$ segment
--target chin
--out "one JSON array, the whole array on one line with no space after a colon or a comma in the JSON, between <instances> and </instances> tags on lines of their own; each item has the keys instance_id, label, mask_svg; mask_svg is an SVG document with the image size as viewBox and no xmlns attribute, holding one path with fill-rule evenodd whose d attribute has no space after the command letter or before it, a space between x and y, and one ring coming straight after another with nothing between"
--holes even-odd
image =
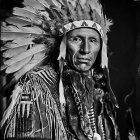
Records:
<instances>
[{"instance_id":1,"label":"chin","mask_svg":"<svg viewBox=\"0 0 140 140\"><path fill-rule=\"evenodd\" d=\"M75 66L76 69L80 72L86 72L90 70L91 68L91 66L87 66L86 64L82 64L78 66Z\"/></svg>"}]
</instances>

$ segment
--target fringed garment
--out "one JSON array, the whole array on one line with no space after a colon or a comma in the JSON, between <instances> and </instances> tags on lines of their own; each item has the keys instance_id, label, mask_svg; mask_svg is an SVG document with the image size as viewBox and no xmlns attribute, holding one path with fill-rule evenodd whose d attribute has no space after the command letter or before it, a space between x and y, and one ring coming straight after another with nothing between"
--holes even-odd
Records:
<instances>
[{"instance_id":1,"label":"fringed garment","mask_svg":"<svg viewBox=\"0 0 140 140\"><path fill-rule=\"evenodd\" d=\"M5 112L4 117L1 122L6 124L4 126L5 131L4 136L6 138L25 138L29 137L34 138L50 138L54 140L95 140L92 138L97 136L97 140L99 134L102 140L119 140L119 135L115 121L115 104L110 95L106 79L103 72L99 73L95 70L92 76L90 77L87 75L83 75L67 67L65 67L62 75L62 79L64 87L64 93L66 101L65 113L61 113L59 98L59 73L54 70L52 66L45 66L29 72L21 78L12 94L13 94L11 103Z\"/></svg>"}]
</instances>

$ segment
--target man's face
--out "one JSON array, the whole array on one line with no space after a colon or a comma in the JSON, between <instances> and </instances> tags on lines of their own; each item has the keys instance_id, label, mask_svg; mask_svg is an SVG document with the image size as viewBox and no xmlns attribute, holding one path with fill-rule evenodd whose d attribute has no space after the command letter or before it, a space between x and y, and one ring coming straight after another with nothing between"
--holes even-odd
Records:
<instances>
[{"instance_id":1,"label":"man's face","mask_svg":"<svg viewBox=\"0 0 140 140\"><path fill-rule=\"evenodd\" d=\"M67 54L66 56L71 66L72 66L77 70L81 72L85 72L89 70L91 70L90 69L94 63L96 59L98 53L100 49L100 36L98 32L90 28L81 28L73 30L72 31L68 33L67 38Z\"/></svg>"}]
</instances>

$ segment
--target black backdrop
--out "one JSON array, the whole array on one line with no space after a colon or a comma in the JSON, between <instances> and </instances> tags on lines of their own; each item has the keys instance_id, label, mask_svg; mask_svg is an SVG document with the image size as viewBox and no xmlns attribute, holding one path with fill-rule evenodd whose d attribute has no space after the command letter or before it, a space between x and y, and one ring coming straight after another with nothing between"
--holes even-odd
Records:
<instances>
[{"instance_id":1,"label":"black backdrop","mask_svg":"<svg viewBox=\"0 0 140 140\"><path fill-rule=\"evenodd\" d=\"M134 116L136 128L138 133L140 134L139 124L140 122L140 86L140 76L139 78L137 73L138 67L139 64L140 66L140 42L139 38L140 34L140 3L134 3L133 1L129 0L122 0L124 1L119 0L115 1L108 0L104 1L101 2L103 2L105 11L109 17L113 20L114 24L111 29L111 31L109 34L108 47L109 45L109 68L110 72L111 84L113 90L117 98L120 109L117 112L117 121L120 131L121 136L121 140L127 140L128 128L130 122L126 119L126 111L128 107L128 106L132 107L132 112ZM127 101L127 105L124 101L125 97L132 92L133 94Z\"/></svg>"}]
</instances>

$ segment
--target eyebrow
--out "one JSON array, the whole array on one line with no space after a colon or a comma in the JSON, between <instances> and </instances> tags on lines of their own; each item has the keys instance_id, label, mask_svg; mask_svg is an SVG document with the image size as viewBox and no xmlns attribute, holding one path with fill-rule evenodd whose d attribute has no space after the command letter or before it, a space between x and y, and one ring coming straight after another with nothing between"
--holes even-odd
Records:
<instances>
[{"instance_id":1,"label":"eyebrow","mask_svg":"<svg viewBox=\"0 0 140 140\"><path fill-rule=\"evenodd\" d=\"M79 34L75 35L69 34L68 37L68 39L72 37L79 37L83 38L85 37ZM90 36L88 38L92 39L91 38L97 39L95 40L100 41L100 36L99 38L93 35Z\"/></svg>"}]
</instances>

